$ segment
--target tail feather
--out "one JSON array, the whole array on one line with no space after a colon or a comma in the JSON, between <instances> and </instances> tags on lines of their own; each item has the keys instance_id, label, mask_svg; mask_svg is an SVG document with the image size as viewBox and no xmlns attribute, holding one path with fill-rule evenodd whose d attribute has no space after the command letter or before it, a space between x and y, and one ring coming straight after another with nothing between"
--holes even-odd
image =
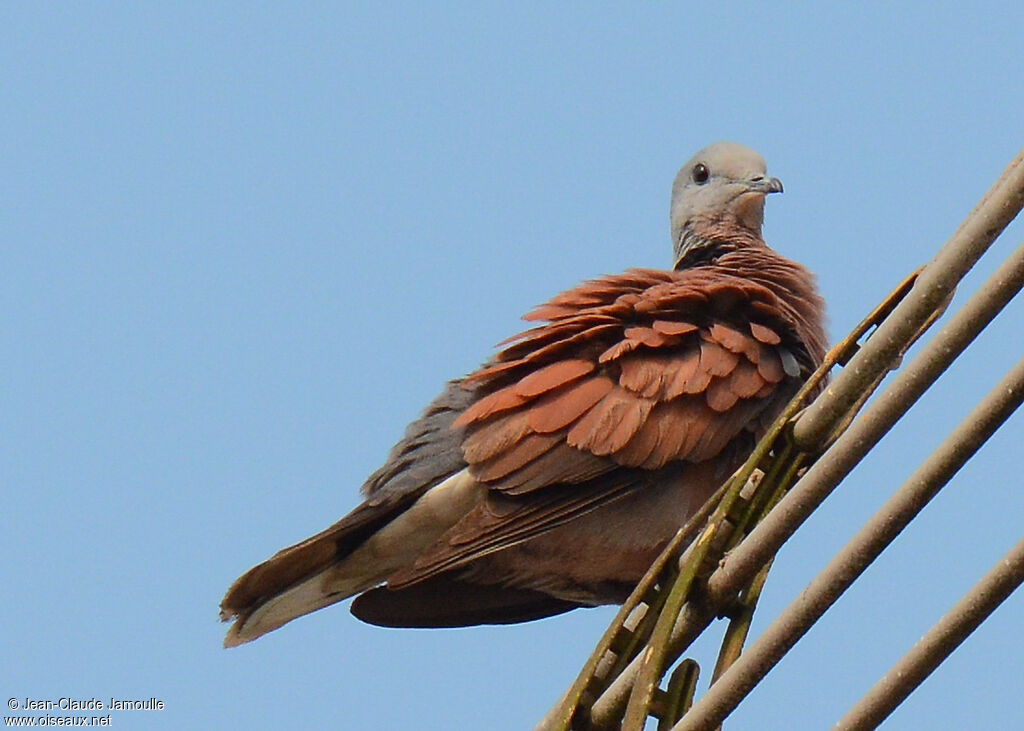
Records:
<instances>
[{"instance_id":1,"label":"tail feather","mask_svg":"<svg viewBox=\"0 0 1024 731\"><path fill-rule=\"evenodd\" d=\"M386 581L388 575L407 565L457 522L483 498L486 489L470 477L465 468L432 488L346 555L339 555L339 548L351 534L353 523L365 528L365 522L343 520L325 531L280 552L247 572L232 585L221 604L221 621L235 620L224 640L225 647L233 647L253 640L296 618L365 591Z\"/></svg>"},{"instance_id":2,"label":"tail feather","mask_svg":"<svg viewBox=\"0 0 1024 731\"><path fill-rule=\"evenodd\" d=\"M224 647L228 648L249 642L282 626L292 620L345 599L368 589L382 582L386 575L346 575L346 566L348 562L343 560L337 564L317 573L289 589L266 600L252 609L238 613L236 621L229 629L224 640Z\"/></svg>"}]
</instances>

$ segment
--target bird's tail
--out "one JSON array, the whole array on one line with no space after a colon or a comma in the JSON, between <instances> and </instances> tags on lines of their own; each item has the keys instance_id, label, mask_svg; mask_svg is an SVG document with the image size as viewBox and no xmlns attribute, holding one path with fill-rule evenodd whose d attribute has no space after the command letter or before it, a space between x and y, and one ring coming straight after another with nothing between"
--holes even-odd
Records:
<instances>
[{"instance_id":1,"label":"bird's tail","mask_svg":"<svg viewBox=\"0 0 1024 731\"><path fill-rule=\"evenodd\" d=\"M329 605L375 585L383 580L366 567L357 572L346 559L339 560L337 554L338 536L333 527L300 543L280 551L269 559L251 569L236 580L229 589L220 605L221 621L235 620L224 638L224 647L233 647L253 640L298 617Z\"/></svg>"},{"instance_id":2,"label":"bird's tail","mask_svg":"<svg viewBox=\"0 0 1024 731\"><path fill-rule=\"evenodd\" d=\"M485 489L462 470L432 488L352 550L342 554L338 548L351 540L354 521L344 519L321 533L281 551L244 574L232 584L221 603L220 614L222 621L235 620L224 638L224 647L232 647L249 642L299 617L368 590L383 583L389 575L411 562L482 499Z\"/></svg>"}]
</instances>

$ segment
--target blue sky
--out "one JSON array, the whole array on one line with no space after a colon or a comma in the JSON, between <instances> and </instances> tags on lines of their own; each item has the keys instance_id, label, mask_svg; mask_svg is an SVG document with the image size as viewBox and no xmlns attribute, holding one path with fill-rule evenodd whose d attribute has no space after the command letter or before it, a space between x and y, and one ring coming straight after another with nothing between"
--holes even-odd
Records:
<instances>
[{"instance_id":1,"label":"blue sky","mask_svg":"<svg viewBox=\"0 0 1024 731\"><path fill-rule=\"evenodd\" d=\"M668 194L675 171L696 149L722 138L758 148L787 190L769 201L764 233L770 244L818 273L834 336L846 332L899 278L929 259L1024 142L1024 7L1020 3L903 5L655 4L467 4L7 2L0 5L0 327L4 588L0 687L9 697L160 698L165 711L115 713L115 727L517 729L532 726L570 682L613 613L593 609L521 626L444 631L395 631L365 626L335 606L238 650L223 651L216 605L229 582L259 559L328 525L356 504L358 486L446 379L477 366L529 308L582 279L635 266L669 265ZM833 723L1021 534L1020 448L1024 430L1019 417L1003 430L736 712L733 728L819 729ZM787 603L1020 355L1021 304L1015 302L781 552L758 614L760 628ZM1023 596L1015 595L890 719L887 729L1022 727ZM963 285L958 303L1024 236L1017 222ZM697 651L709 669L715 640Z\"/></svg>"}]
</instances>

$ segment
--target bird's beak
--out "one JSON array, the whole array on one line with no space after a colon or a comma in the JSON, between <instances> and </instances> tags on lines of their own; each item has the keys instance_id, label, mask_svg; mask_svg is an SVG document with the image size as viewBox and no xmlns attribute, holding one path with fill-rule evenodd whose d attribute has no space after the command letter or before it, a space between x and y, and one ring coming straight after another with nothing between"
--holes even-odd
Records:
<instances>
[{"instance_id":1,"label":"bird's beak","mask_svg":"<svg viewBox=\"0 0 1024 731\"><path fill-rule=\"evenodd\" d=\"M783 192L783 184L778 178L772 177L759 177L747 182L749 189L754 192L758 192L764 194L775 193L779 193Z\"/></svg>"}]
</instances>

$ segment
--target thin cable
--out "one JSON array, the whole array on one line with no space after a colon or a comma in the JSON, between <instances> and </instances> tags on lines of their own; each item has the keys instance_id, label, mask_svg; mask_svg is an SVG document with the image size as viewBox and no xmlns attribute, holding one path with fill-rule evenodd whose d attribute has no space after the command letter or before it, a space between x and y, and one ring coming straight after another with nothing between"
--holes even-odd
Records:
<instances>
[{"instance_id":1,"label":"thin cable","mask_svg":"<svg viewBox=\"0 0 1024 731\"><path fill-rule=\"evenodd\" d=\"M793 432L798 446L815 446L824 442L866 389L888 369L904 343L909 342L946 298L950 296L958 283L1010 222L1024 206L1024 151L1022 149L917 279L913 289L831 384L827 392L811 406Z\"/></svg>"},{"instance_id":2,"label":"thin cable","mask_svg":"<svg viewBox=\"0 0 1024 731\"><path fill-rule=\"evenodd\" d=\"M1008 597L1024 582L1024 539L1022 539L910 649L843 717L834 728L843 731L874 729L901 703Z\"/></svg>"},{"instance_id":3,"label":"thin cable","mask_svg":"<svg viewBox=\"0 0 1024 731\"><path fill-rule=\"evenodd\" d=\"M1022 359L949 435L796 598L722 676L674 727L672 731L697 731L715 727L741 702L752 689L917 515L932 498L980 448L1024 400L1024 359Z\"/></svg>"},{"instance_id":4,"label":"thin cable","mask_svg":"<svg viewBox=\"0 0 1024 731\"><path fill-rule=\"evenodd\" d=\"M939 332L897 376L886 390L865 408L864 413L815 464L751 534L726 557L724 564L709 578L709 596L707 602L699 607L686 605L670 638L670 656L678 656L714 619L716 608L728 602L780 548L812 512L949 365L1024 286L1024 245L1020 245ZM597 699L590 709L590 720L596 728L614 728L621 717L640 664L635 658Z\"/></svg>"},{"instance_id":5,"label":"thin cable","mask_svg":"<svg viewBox=\"0 0 1024 731\"><path fill-rule=\"evenodd\" d=\"M863 458L1019 291L1024 287L1024 245L1022 243L903 370L899 372L888 387L864 409L863 413L812 467L777 506L725 560L723 567L716 571L709 580L709 591L713 597L729 596L740 590L766 562L772 558L785 542L834 488Z\"/></svg>"}]
</instances>

